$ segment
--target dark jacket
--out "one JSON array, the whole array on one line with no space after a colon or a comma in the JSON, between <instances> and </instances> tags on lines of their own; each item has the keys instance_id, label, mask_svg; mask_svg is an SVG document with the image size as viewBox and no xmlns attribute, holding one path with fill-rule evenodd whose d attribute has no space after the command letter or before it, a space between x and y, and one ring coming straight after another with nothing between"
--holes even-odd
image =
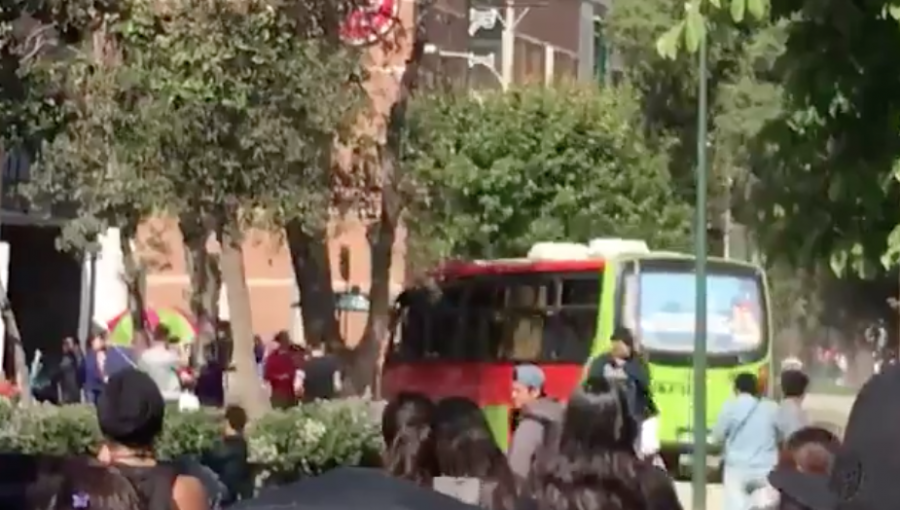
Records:
<instances>
[{"instance_id":1,"label":"dark jacket","mask_svg":"<svg viewBox=\"0 0 900 510\"><path fill-rule=\"evenodd\" d=\"M613 356L609 354L604 354L599 356L593 361L589 370L589 377L603 377L622 385L631 413L639 423L658 413L658 409L653 399L651 388L651 380L649 371L645 363L637 357L628 358L621 366L617 365Z\"/></svg>"},{"instance_id":2,"label":"dark jacket","mask_svg":"<svg viewBox=\"0 0 900 510\"><path fill-rule=\"evenodd\" d=\"M213 449L203 455L202 462L218 475L219 480L227 490L227 497L221 502L226 505L242 499L247 499L253 497L254 482L253 475L249 463L248 444L242 435L225 436Z\"/></svg>"},{"instance_id":3,"label":"dark jacket","mask_svg":"<svg viewBox=\"0 0 900 510\"><path fill-rule=\"evenodd\" d=\"M79 403L81 400L81 391L84 380L83 358L81 354L77 352L65 352L62 357L53 376L54 384L58 391L60 404L68 404Z\"/></svg>"}]
</instances>

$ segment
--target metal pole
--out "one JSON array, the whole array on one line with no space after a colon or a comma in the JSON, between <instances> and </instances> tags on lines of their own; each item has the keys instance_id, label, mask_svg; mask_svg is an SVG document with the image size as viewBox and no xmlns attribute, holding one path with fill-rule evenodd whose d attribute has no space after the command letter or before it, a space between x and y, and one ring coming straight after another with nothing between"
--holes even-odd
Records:
<instances>
[{"instance_id":1,"label":"metal pole","mask_svg":"<svg viewBox=\"0 0 900 510\"><path fill-rule=\"evenodd\" d=\"M706 510L707 445L706 406L707 330L707 289L706 272L707 242L707 108L707 48L706 37L700 39L698 54L699 63L697 145L697 173L695 241L696 302L695 307L695 354L693 358L694 379L693 384L693 435L694 449L692 486L693 490L693 510Z\"/></svg>"},{"instance_id":2,"label":"metal pole","mask_svg":"<svg viewBox=\"0 0 900 510\"><path fill-rule=\"evenodd\" d=\"M505 11L503 21L501 57L501 85L504 91L513 83L514 55L515 51L515 26L517 22L513 0L507 0L505 3Z\"/></svg>"}]
</instances>

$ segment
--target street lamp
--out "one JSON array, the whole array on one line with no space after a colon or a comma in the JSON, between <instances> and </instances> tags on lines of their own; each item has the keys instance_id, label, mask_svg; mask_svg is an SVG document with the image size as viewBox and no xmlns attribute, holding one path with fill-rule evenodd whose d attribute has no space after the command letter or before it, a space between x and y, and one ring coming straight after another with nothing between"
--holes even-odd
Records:
<instances>
[{"instance_id":1,"label":"street lamp","mask_svg":"<svg viewBox=\"0 0 900 510\"><path fill-rule=\"evenodd\" d=\"M437 47L436 45L429 43L424 46L424 54L436 55L442 58L450 58L465 59L470 69L476 66L481 66L487 69L497 80L502 90L506 91L508 87L508 82L500 72L494 67L494 54L479 55L471 52L463 52L444 50Z\"/></svg>"},{"instance_id":2,"label":"street lamp","mask_svg":"<svg viewBox=\"0 0 900 510\"><path fill-rule=\"evenodd\" d=\"M707 444L708 436L706 424L707 382L706 378L707 362L707 213L707 117L707 44L705 36L700 38L698 51L699 67L696 154L697 163L694 246L696 286L695 295L695 354L693 358L693 446L694 454L692 474L693 510L706 510L707 454Z\"/></svg>"}]
</instances>

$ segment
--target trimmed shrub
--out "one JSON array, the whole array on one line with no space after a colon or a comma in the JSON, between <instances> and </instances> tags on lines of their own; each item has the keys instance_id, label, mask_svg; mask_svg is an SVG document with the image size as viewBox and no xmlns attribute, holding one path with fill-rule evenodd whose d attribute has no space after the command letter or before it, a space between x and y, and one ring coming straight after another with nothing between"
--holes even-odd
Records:
<instances>
[{"instance_id":1,"label":"trimmed shrub","mask_svg":"<svg viewBox=\"0 0 900 510\"><path fill-rule=\"evenodd\" d=\"M381 449L380 423L374 419L370 401L361 398L308 404L286 411L271 411L250 426L246 435L250 451L250 462L257 468L257 484L283 483L339 466L371 465L375 462ZM101 440L94 409L88 405L57 406L41 405L14 407L7 401L0 400L0 451L62 455L71 454L92 454ZM170 459L188 456L196 458L215 444L222 435L225 424L220 410L203 410L195 412L180 412L169 409L167 413L163 433L156 446L160 457Z\"/></svg>"}]
</instances>

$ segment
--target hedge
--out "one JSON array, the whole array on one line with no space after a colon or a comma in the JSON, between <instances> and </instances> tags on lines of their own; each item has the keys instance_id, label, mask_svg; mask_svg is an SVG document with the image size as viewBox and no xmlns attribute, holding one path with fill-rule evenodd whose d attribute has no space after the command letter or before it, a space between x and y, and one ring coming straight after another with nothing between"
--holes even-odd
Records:
<instances>
[{"instance_id":1,"label":"hedge","mask_svg":"<svg viewBox=\"0 0 900 510\"><path fill-rule=\"evenodd\" d=\"M307 404L285 411L271 411L249 426L246 432L250 453L250 462L256 467L258 484L282 483L339 466L373 465L381 450L380 422L375 403L360 399L344 400ZM87 405L58 406L44 405L17 407L0 399L0 451L60 455L93 453L101 439L93 406ZM199 456L218 441L223 432L223 416L220 410L204 410L193 412L179 412L170 408L167 412L163 433L156 446L159 456L168 459Z\"/></svg>"}]
</instances>

